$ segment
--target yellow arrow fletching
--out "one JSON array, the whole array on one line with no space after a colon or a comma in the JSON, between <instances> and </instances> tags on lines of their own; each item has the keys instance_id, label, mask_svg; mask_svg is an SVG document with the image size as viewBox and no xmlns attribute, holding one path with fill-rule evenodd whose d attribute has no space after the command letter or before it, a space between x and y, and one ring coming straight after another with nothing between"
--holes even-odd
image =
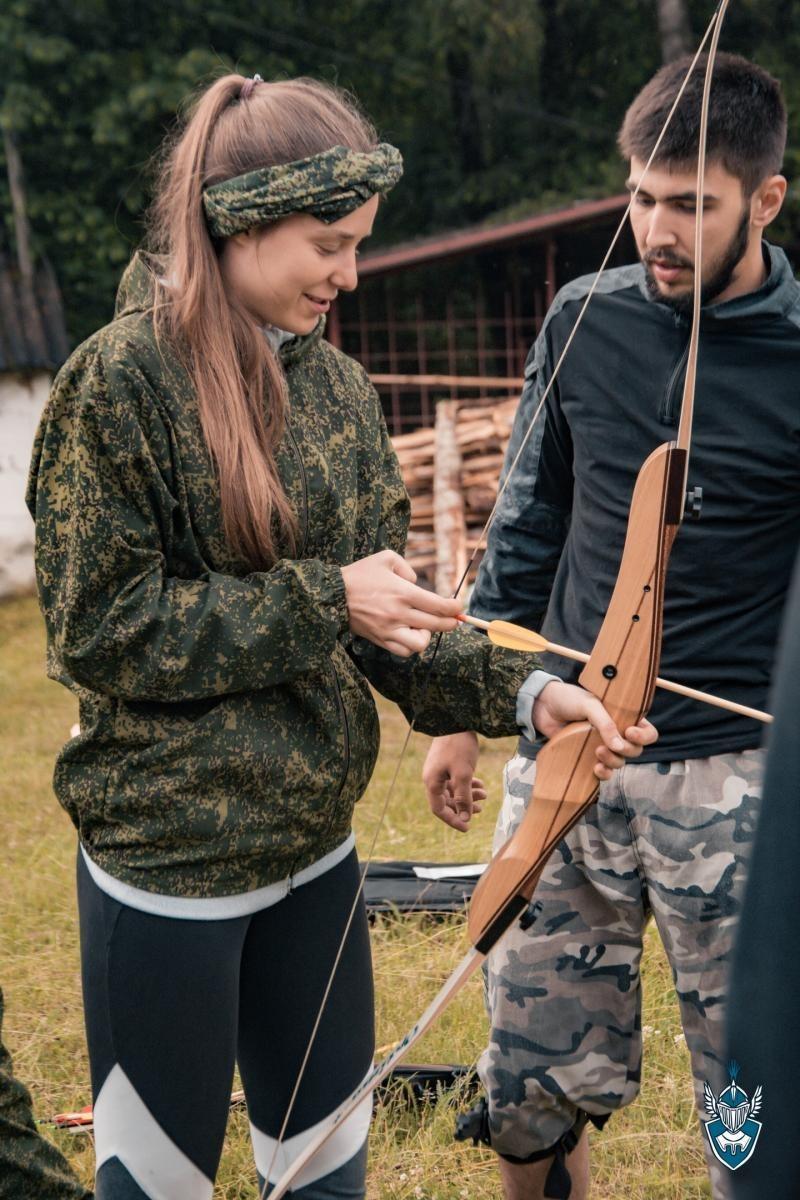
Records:
<instances>
[{"instance_id":1,"label":"yellow arrow fletching","mask_svg":"<svg viewBox=\"0 0 800 1200\"><path fill-rule=\"evenodd\" d=\"M500 620L495 620L490 622L486 630L488 636L493 643L507 649L528 652L544 652L548 647L548 641L542 635L512 623Z\"/></svg>"}]
</instances>

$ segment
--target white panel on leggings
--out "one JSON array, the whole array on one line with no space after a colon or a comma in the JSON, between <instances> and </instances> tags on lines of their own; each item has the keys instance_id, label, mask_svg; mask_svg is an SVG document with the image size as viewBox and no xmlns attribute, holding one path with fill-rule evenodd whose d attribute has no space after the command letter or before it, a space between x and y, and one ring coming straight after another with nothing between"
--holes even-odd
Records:
<instances>
[{"instance_id":1,"label":"white panel on leggings","mask_svg":"<svg viewBox=\"0 0 800 1200\"><path fill-rule=\"evenodd\" d=\"M362 1146L367 1136L371 1119L373 1099L370 1093L331 1136L327 1142L300 1173L292 1186L293 1190L298 1190L333 1172L350 1160ZM277 1139L268 1136L251 1124L251 1135L255 1162L260 1175L274 1185L282 1175L317 1134L331 1117L326 1117L317 1124L302 1132L284 1140L276 1155Z\"/></svg>"},{"instance_id":2,"label":"white panel on leggings","mask_svg":"<svg viewBox=\"0 0 800 1200\"><path fill-rule=\"evenodd\" d=\"M162 1129L147 1108L121 1067L117 1063L106 1079L95 1102L93 1112L97 1171L105 1161L117 1157L150 1200L211 1200L214 1184L191 1161Z\"/></svg>"}]
</instances>

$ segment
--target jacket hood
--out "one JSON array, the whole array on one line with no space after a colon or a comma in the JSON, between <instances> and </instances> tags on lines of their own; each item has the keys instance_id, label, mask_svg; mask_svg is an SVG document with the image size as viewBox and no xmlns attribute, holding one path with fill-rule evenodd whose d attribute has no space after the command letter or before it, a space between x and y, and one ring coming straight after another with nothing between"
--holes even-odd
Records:
<instances>
[{"instance_id":1,"label":"jacket hood","mask_svg":"<svg viewBox=\"0 0 800 1200\"><path fill-rule=\"evenodd\" d=\"M137 251L124 271L118 287L115 305L114 320L134 314L152 310L154 302L154 279L164 273L165 261L157 256ZM298 360L320 341L325 331L326 320L323 315L311 333L301 336L294 336L280 346L278 353L283 364L288 365Z\"/></svg>"}]
</instances>

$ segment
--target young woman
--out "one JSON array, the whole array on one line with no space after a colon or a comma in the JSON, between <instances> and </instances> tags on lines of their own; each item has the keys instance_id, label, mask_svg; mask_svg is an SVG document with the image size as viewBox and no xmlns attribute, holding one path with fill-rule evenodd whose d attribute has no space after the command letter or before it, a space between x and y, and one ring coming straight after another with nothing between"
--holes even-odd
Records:
<instances>
[{"instance_id":1,"label":"young woman","mask_svg":"<svg viewBox=\"0 0 800 1200\"><path fill-rule=\"evenodd\" d=\"M95 1109L98 1196L103 1199L209 1200L224 1136L234 1062L241 1068L261 1185L277 1176L315 1127L358 1083L372 1064L373 1010L369 948L363 911L350 930L284 1138L277 1140L359 881L350 816L369 779L378 748L378 726L367 678L435 734L476 727L489 736L515 733L517 694L533 664L462 628L445 640L423 699L427 665L420 656L434 631L453 631L459 605L418 588L402 558L409 505L375 394L363 370L324 341L324 316L338 292L356 287L356 252L402 169L399 152L383 143L341 92L308 80L269 83L230 74L205 91L169 156L154 211L150 256L136 256L121 285L115 319L77 350L58 377L36 442L28 501L37 521L38 580L49 636L49 672L79 696L81 732L58 757L54 787L80 832L78 881L85 1007ZM368 1100L303 1175L298 1195L313 1200L363 1196ZM595 700L557 682L546 688L554 720L588 715L607 730L597 772L605 773L653 735L643 727L623 743Z\"/></svg>"}]
</instances>

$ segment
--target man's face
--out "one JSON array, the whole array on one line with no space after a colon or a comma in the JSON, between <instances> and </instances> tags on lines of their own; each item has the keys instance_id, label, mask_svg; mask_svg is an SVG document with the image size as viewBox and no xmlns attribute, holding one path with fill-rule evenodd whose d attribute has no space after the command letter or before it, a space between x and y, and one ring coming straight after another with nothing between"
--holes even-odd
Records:
<instances>
[{"instance_id":1,"label":"man's face","mask_svg":"<svg viewBox=\"0 0 800 1200\"><path fill-rule=\"evenodd\" d=\"M691 310L694 284L694 241L696 201L696 169L667 170L663 165L649 169L631 211L631 224L638 251L645 267L647 287L652 298L683 312ZM740 180L718 163L707 163L704 183L702 298L704 305L725 298L726 293L735 290L738 270L749 246L751 235L751 204L744 197ZM644 163L633 157L627 186L633 192L644 173Z\"/></svg>"}]
</instances>

